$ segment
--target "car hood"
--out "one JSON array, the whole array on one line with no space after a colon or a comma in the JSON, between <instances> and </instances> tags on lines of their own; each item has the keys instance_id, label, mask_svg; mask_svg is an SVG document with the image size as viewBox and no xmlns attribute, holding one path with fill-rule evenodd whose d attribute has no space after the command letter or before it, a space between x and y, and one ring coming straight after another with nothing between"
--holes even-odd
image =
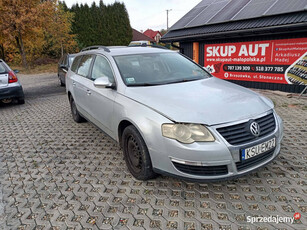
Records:
<instances>
[{"instance_id":1,"label":"car hood","mask_svg":"<svg viewBox=\"0 0 307 230\"><path fill-rule=\"evenodd\" d=\"M181 83L170 84L157 86L137 87L127 87L125 93L126 96L158 112L173 121L185 123L197 123L209 125L213 125L218 124L236 121L266 112L272 108L260 95L250 90L229 82L213 77L207 79Z\"/></svg>"}]
</instances>

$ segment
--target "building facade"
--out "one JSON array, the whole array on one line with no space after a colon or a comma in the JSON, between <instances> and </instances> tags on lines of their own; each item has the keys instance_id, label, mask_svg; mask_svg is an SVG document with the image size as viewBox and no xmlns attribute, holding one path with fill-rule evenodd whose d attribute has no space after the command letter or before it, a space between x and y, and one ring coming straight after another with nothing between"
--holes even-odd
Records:
<instances>
[{"instance_id":1,"label":"building facade","mask_svg":"<svg viewBox=\"0 0 307 230\"><path fill-rule=\"evenodd\" d=\"M223 1L203 0L194 8L170 28L169 32L161 38L163 42L179 42L181 52L203 66L211 70L214 76L248 87L265 89L280 90L288 92L301 92L307 84L307 13L306 9L307 0L293 1L280 0L274 1L240 0L229 0Z\"/></svg>"}]
</instances>

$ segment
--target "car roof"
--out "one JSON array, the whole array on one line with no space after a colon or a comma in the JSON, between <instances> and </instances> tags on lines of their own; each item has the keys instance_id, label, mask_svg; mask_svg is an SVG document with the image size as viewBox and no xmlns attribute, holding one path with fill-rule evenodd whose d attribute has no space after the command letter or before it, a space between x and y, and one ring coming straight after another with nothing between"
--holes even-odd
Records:
<instances>
[{"instance_id":1,"label":"car roof","mask_svg":"<svg viewBox=\"0 0 307 230\"><path fill-rule=\"evenodd\" d=\"M137 47L119 46L110 46L101 48L95 49L93 49L85 51L80 52L80 54L91 53L97 53L106 54L106 53L112 56L117 56L135 54L154 53L166 53L175 52L168 49L165 49L153 47Z\"/></svg>"}]
</instances>

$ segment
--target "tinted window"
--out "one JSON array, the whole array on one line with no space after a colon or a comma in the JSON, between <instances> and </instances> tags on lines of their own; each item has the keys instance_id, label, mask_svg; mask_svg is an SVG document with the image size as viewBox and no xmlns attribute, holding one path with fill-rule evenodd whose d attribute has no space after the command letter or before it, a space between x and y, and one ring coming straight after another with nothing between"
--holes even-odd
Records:
<instances>
[{"instance_id":1,"label":"tinted window","mask_svg":"<svg viewBox=\"0 0 307 230\"><path fill-rule=\"evenodd\" d=\"M67 56L66 54L62 63L63 65L67 66Z\"/></svg>"},{"instance_id":2,"label":"tinted window","mask_svg":"<svg viewBox=\"0 0 307 230\"><path fill-rule=\"evenodd\" d=\"M92 77L91 75L92 80L94 80L101 77L108 77L110 82L112 82L113 84L114 80L113 73L109 63L104 57L100 56L96 56L95 62L94 63L92 73Z\"/></svg>"},{"instance_id":3,"label":"tinted window","mask_svg":"<svg viewBox=\"0 0 307 230\"><path fill-rule=\"evenodd\" d=\"M74 60L72 64L71 70L74 72L76 72L80 61L82 57L83 56L77 56Z\"/></svg>"},{"instance_id":4,"label":"tinted window","mask_svg":"<svg viewBox=\"0 0 307 230\"><path fill-rule=\"evenodd\" d=\"M69 56L68 60L69 60L68 66L72 65L70 64L73 63L74 57L75 56Z\"/></svg>"},{"instance_id":5,"label":"tinted window","mask_svg":"<svg viewBox=\"0 0 307 230\"><path fill-rule=\"evenodd\" d=\"M87 77L89 75L89 71L90 67L93 57L94 56L88 55L84 55L80 62L79 67L77 73L82 76Z\"/></svg>"},{"instance_id":6,"label":"tinted window","mask_svg":"<svg viewBox=\"0 0 307 230\"><path fill-rule=\"evenodd\" d=\"M62 56L59 61L60 66L61 65L63 61L63 58L65 57Z\"/></svg>"}]
</instances>

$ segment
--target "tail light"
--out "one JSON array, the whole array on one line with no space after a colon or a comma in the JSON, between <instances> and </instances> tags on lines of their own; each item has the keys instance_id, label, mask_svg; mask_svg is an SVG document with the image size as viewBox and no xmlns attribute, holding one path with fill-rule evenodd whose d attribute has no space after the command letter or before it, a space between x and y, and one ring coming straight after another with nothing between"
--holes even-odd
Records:
<instances>
[{"instance_id":1,"label":"tail light","mask_svg":"<svg viewBox=\"0 0 307 230\"><path fill-rule=\"evenodd\" d=\"M16 75L13 71L9 71L8 76L9 74L8 79L8 83L13 83L18 81L18 79Z\"/></svg>"}]
</instances>

